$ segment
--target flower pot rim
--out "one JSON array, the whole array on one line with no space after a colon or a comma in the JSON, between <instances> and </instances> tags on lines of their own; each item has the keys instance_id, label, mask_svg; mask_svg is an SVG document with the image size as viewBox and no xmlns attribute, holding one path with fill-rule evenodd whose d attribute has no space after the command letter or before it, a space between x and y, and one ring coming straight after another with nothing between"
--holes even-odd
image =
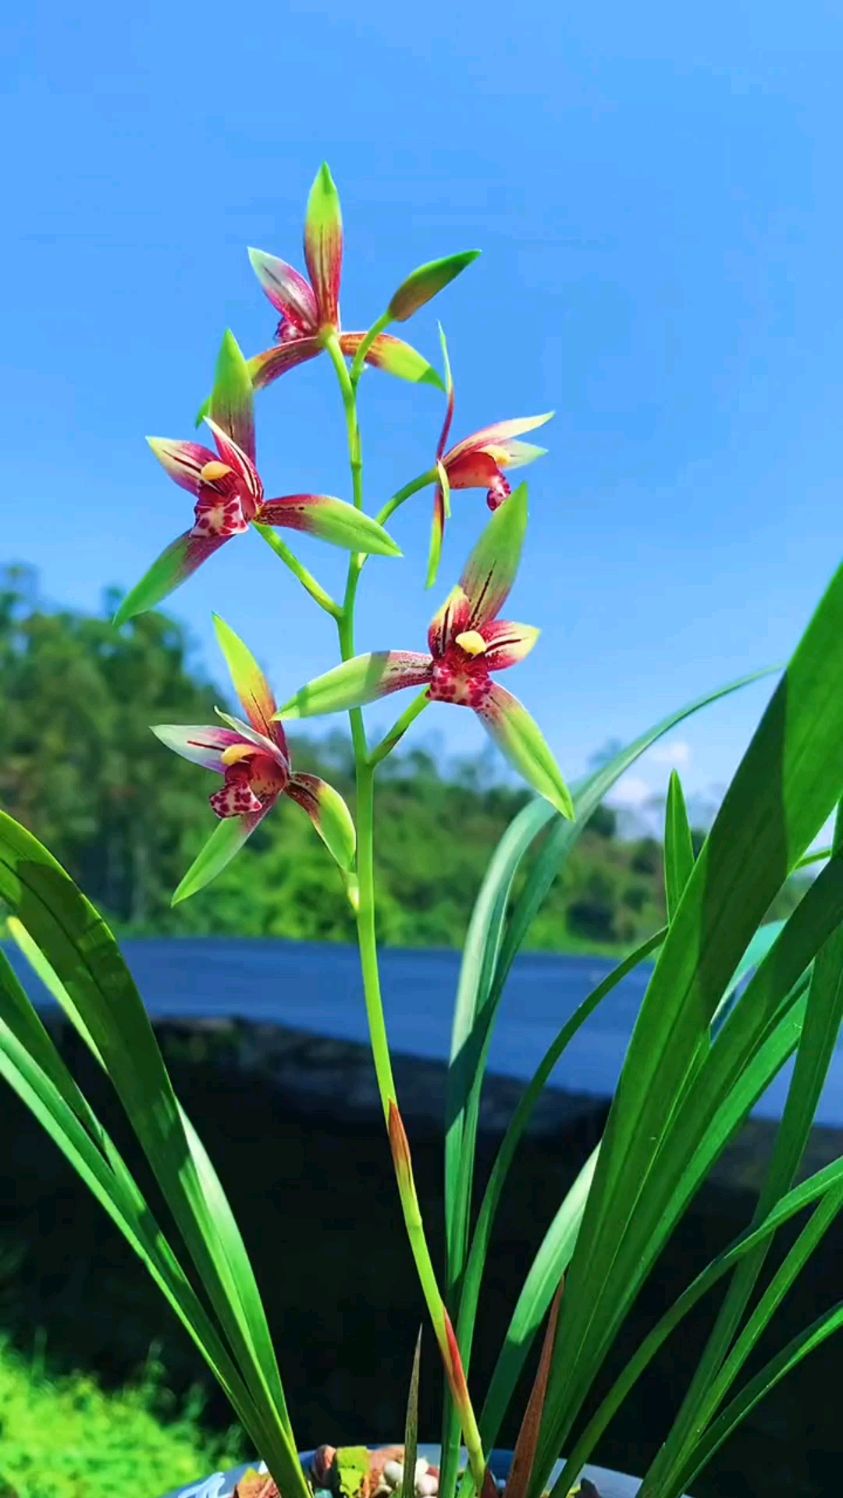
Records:
<instances>
[{"instance_id":1,"label":"flower pot rim","mask_svg":"<svg viewBox=\"0 0 843 1498\"><path fill-rule=\"evenodd\" d=\"M163 1498L232 1498L236 1485L249 1470L266 1471L264 1462L247 1462L227 1471L215 1473L203 1480L172 1490ZM641 1479L588 1463L583 1470L583 1475L591 1480L597 1487L601 1498L636 1498ZM513 1457L510 1450L499 1448L492 1451L489 1459L494 1475L499 1478L506 1478ZM438 1444L419 1444L418 1455L433 1463L437 1462L441 1449ZM308 1466L314 1454L313 1450L300 1452L301 1462ZM391 1443L383 1442L365 1443L372 1450L377 1450ZM563 1463L559 1462L554 1470L554 1477L561 1473Z\"/></svg>"}]
</instances>

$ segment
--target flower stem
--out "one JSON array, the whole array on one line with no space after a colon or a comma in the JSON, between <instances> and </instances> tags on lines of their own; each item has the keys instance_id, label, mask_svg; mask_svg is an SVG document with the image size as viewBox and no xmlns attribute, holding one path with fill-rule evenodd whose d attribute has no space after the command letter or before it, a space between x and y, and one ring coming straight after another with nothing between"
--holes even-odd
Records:
<instances>
[{"instance_id":1,"label":"flower stem","mask_svg":"<svg viewBox=\"0 0 843 1498\"><path fill-rule=\"evenodd\" d=\"M322 586L271 527L253 521L254 528L294 575L318 605L338 621L342 614L342 608Z\"/></svg>"},{"instance_id":2,"label":"flower stem","mask_svg":"<svg viewBox=\"0 0 843 1498\"><path fill-rule=\"evenodd\" d=\"M363 369L365 358L379 334L387 328L392 320L388 312L384 312L367 332L353 359L350 374L351 381L355 389L359 382Z\"/></svg>"},{"instance_id":3,"label":"flower stem","mask_svg":"<svg viewBox=\"0 0 843 1498\"><path fill-rule=\"evenodd\" d=\"M427 706L430 700L427 688L413 700L405 711L396 721L385 737L369 755L369 767L374 770L392 751L415 720Z\"/></svg>"},{"instance_id":4,"label":"flower stem","mask_svg":"<svg viewBox=\"0 0 843 1498\"><path fill-rule=\"evenodd\" d=\"M370 762L366 732L361 709L352 709L349 715L356 770L357 804L357 867L359 902L356 915L358 942L368 1026L378 1088L391 1147L396 1178L410 1244L427 1308L442 1352L445 1371L464 1432L472 1475L479 1492L487 1467L454 1333L436 1278L413 1181L409 1146L400 1120L381 990L377 945L374 870L374 779L376 766L426 704L427 694L422 692L377 748ZM345 412L354 501L356 508L363 509L363 465L355 386L335 333L326 338L326 346L337 374ZM357 590L365 556L357 552L350 557L343 607L337 621L340 650L344 662L355 655L354 618ZM406 498L436 479L435 471L420 476L395 494L384 510L387 518ZM396 1150L396 1129L400 1125L401 1151Z\"/></svg>"}]
</instances>

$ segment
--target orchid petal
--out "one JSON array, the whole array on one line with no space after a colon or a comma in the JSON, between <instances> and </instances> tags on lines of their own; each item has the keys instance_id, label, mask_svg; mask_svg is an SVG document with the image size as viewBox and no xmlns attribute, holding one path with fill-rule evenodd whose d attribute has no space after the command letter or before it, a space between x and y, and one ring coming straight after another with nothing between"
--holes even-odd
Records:
<instances>
[{"instance_id":1,"label":"orchid petal","mask_svg":"<svg viewBox=\"0 0 843 1498\"><path fill-rule=\"evenodd\" d=\"M229 536L199 536L186 532L167 547L152 565L141 580L122 601L114 617L113 624L118 628L132 618L154 608L179 586L216 551L229 540Z\"/></svg>"},{"instance_id":2,"label":"orchid petal","mask_svg":"<svg viewBox=\"0 0 843 1498\"><path fill-rule=\"evenodd\" d=\"M460 583L470 605L470 628L478 628L496 618L512 587L518 569L526 531L528 511L526 485L522 484L495 512L482 533L465 567Z\"/></svg>"},{"instance_id":3,"label":"orchid petal","mask_svg":"<svg viewBox=\"0 0 843 1498\"><path fill-rule=\"evenodd\" d=\"M412 383L429 384L443 390L441 377L429 362L409 344L388 334L379 334L373 342L366 356L366 362L379 369ZM339 340L343 354L352 359L366 335L362 333L343 333ZM295 343L286 347L296 347Z\"/></svg>"},{"instance_id":4,"label":"orchid petal","mask_svg":"<svg viewBox=\"0 0 843 1498\"><path fill-rule=\"evenodd\" d=\"M201 470L210 461L214 461L217 456L214 452L201 444L153 437L147 437L147 441L154 454L172 479L183 488L195 495L198 491Z\"/></svg>"},{"instance_id":5,"label":"orchid petal","mask_svg":"<svg viewBox=\"0 0 843 1498\"><path fill-rule=\"evenodd\" d=\"M180 882L172 897L171 903L175 905L195 894L215 878L227 865L251 835L278 798L270 798L262 807L260 811L221 820Z\"/></svg>"},{"instance_id":6,"label":"orchid petal","mask_svg":"<svg viewBox=\"0 0 843 1498\"><path fill-rule=\"evenodd\" d=\"M252 745L262 753L274 758L278 764L289 770L290 762L286 739L282 730L277 740L271 739L237 717L215 706L214 710L220 721L227 725L243 742ZM275 719L274 727L277 731L281 726Z\"/></svg>"},{"instance_id":7,"label":"orchid petal","mask_svg":"<svg viewBox=\"0 0 843 1498\"><path fill-rule=\"evenodd\" d=\"M512 439L543 426L552 419L555 413L551 411L536 416L516 418L495 423L480 430L456 444L448 456L452 459L471 449L477 450L507 443Z\"/></svg>"},{"instance_id":8,"label":"orchid petal","mask_svg":"<svg viewBox=\"0 0 843 1498\"><path fill-rule=\"evenodd\" d=\"M256 506L260 503L263 497L263 486L257 471L248 455L208 413L204 419L214 435L222 462L235 471L243 481Z\"/></svg>"},{"instance_id":9,"label":"orchid petal","mask_svg":"<svg viewBox=\"0 0 843 1498\"><path fill-rule=\"evenodd\" d=\"M495 620L483 625L479 632L485 644L483 655L484 663L491 672L508 668L522 661L533 650L541 631L536 627L512 622Z\"/></svg>"},{"instance_id":10,"label":"orchid petal","mask_svg":"<svg viewBox=\"0 0 843 1498\"><path fill-rule=\"evenodd\" d=\"M277 726L272 722L277 706L274 695L265 675L248 647L221 617L214 613L213 620L217 639L227 664L233 685L242 704L247 717L253 728L273 742L277 741Z\"/></svg>"},{"instance_id":11,"label":"orchid petal","mask_svg":"<svg viewBox=\"0 0 843 1498\"><path fill-rule=\"evenodd\" d=\"M344 799L332 786L319 777L309 774L298 774L291 778L285 793L305 810L334 859L343 870L350 870L354 859L356 843L356 832L354 823Z\"/></svg>"},{"instance_id":12,"label":"orchid petal","mask_svg":"<svg viewBox=\"0 0 843 1498\"><path fill-rule=\"evenodd\" d=\"M217 362L214 386L210 401L209 413L216 425L215 430L220 428L246 456L253 465L256 458L253 390L248 364L231 330L225 333Z\"/></svg>"},{"instance_id":13,"label":"orchid petal","mask_svg":"<svg viewBox=\"0 0 843 1498\"><path fill-rule=\"evenodd\" d=\"M546 455L549 450L540 446L513 439L486 447L486 451L497 460L500 467L514 469L525 466Z\"/></svg>"},{"instance_id":14,"label":"orchid petal","mask_svg":"<svg viewBox=\"0 0 843 1498\"><path fill-rule=\"evenodd\" d=\"M437 460L441 459L445 450L450 432L454 414L455 404L455 389L447 342L444 330L440 323L439 333L445 376L445 388L447 395L446 411L437 448Z\"/></svg>"},{"instance_id":15,"label":"orchid petal","mask_svg":"<svg viewBox=\"0 0 843 1498\"><path fill-rule=\"evenodd\" d=\"M278 712L283 719L299 719L345 710L364 705L403 688L427 684L431 680L432 662L429 656L414 652L382 651L358 656L341 664L302 687Z\"/></svg>"},{"instance_id":16,"label":"orchid petal","mask_svg":"<svg viewBox=\"0 0 843 1498\"><path fill-rule=\"evenodd\" d=\"M573 819L575 814L572 797L554 757L538 726L521 702L495 682L490 688L477 712L486 729L515 769L566 818Z\"/></svg>"},{"instance_id":17,"label":"orchid petal","mask_svg":"<svg viewBox=\"0 0 843 1498\"><path fill-rule=\"evenodd\" d=\"M164 745L185 759L213 771L224 773L223 753L234 745L242 742L238 733L230 729L217 726L160 724L152 726L152 731Z\"/></svg>"},{"instance_id":18,"label":"orchid petal","mask_svg":"<svg viewBox=\"0 0 843 1498\"><path fill-rule=\"evenodd\" d=\"M318 309L313 290L305 278L289 264L277 257L250 247L248 251L250 261L264 292L275 309L291 324L304 333L315 333L318 328Z\"/></svg>"},{"instance_id":19,"label":"orchid petal","mask_svg":"<svg viewBox=\"0 0 843 1498\"><path fill-rule=\"evenodd\" d=\"M500 477L500 465L494 456L485 451L470 449L455 456L447 454L441 461L448 474L452 489L490 488Z\"/></svg>"},{"instance_id":20,"label":"orchid petal","mask_svg":"<svg viewBox=\"0 0 843 1498\"><path fill-rule=\"evenodd\" d=\"M332 496L301 494L270 500L262 506L256 518L262 524L289 528L310 534L334 545L357 552L389 556L401 556L400 549L380 523L348 503Z\"/></svg>"},{"instance_id":21,"label":"orchid petal","mask_svg":"<svg viewBox=\"0 0 843 1498\"><path fill-rule=\"evenodd\" d=\"M323 163L315 179L309 195L305 221L304 252L317 305L319 324L337 327L339 323L339 297L343 252L343 231L339 196L327 163Z\"/></svg>"},{"instance_id":22,"label":"orchid petal","mask_svg":"<svg viewBox=\"0 0 843 1498\"><path fill-rule=\"evenodd\" d=\"M456 585L432 619L428 631L428 643L433 657L440 657L457 635L470 629L472 625L470 602L460 585Z\"/></svg>"},{"instance_id":23,"label":"orchid petal","mask_svg":"<svg viewBox=\"0 0 843 1498\"><path fill-rule=\"evenodd\" d=\"M323 345L317 337L307 336L274 346L251 358L247 363L254 390L263 389L290 369L319 355L323 350ZM204 410L200 414L200 420L204 414Z\"/></svg>"},{"instance_id":24,"label":"orchid petal","mask_svg":"<svg viewBox=\"0 0 843 1498\"><path fill-rule=\"evenodd\" d=\"M436 581L439 569L446 522L450 515L450 485L447 473L440 461L437 465L439 481L434 494L434 504L431 528L426 587L430 588Z\"/></svg>"},{"instance_id":25,"label":"orchid petal","mask_svg":"<svg viewBox=\"0 0 843 1498\"><path fill-rule=\"evenodd\" d=\"M394 321L405 321L441 291L479 256L480 251L473 250L452 255L423 264L411 273L393 295L388 306L389 317Z\"/></svg>"}]
</instances>

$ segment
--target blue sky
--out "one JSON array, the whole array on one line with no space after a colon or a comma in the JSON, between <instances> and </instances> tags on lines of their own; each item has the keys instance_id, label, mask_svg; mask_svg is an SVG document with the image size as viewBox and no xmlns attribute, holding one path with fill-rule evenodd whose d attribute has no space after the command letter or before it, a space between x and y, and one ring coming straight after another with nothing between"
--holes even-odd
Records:
<instances>
[{"instance_id":1,"label":"blue sky","mask_svg":"<svg viewBox=\"0 0 843 1498\"><path fill-rule=\"evenodd\" d=\"M169 483L144 445L144 433L187 437L227 324L251 354L271 341L274 319L245 258L250 243L300 263L301 215L311 176L327 157L342 193L347 235L344 324L365 327L409 268L435 255L477 245L485 255L436 305L450 337L457 382L457 437L499 417L557 409L547 436L551 455L530 471L533 520L512 614L544 628L536 653L507 681L533 709L571 774L609 738L626 738L706 687L787 656L839 557L841 533L840 290L843 15L837 5L738 4L563 7L542 3L288 4L262 10L205 3L70 6L35 2L4 22L1 122L6 143L2 389L5 423L3 559L35 563L46 598L94 608L105 584L131 585L161 547L188 523L188 498ZM332 629L258 540L249 536L214 560L172 600L211 669L210 609L217 607L257 650L283 693L333 662ZM259 400L259 454L269 490L348 493L342 418L330 365L323 360L289 375ZM439 396L371 373L362 387L369 510L429 462L442 415ZM369 568L358 636L362 645L419 647L436 598L422 591L430 499L420 495L395 526L407 560ZM627 784L631 802L662 782L672 756L695 791L726 780L765 700L757 688L700 718ZM458 494L440 581L449 586L486 515L482 493ZM481 745L471 714L439 708L421 724L454 750ZM329 585L339 586L340 554L308 544L302 553ZM428 308L406 330L431 358L436 352L435 316Z\"/></svg>"}]
</instances>

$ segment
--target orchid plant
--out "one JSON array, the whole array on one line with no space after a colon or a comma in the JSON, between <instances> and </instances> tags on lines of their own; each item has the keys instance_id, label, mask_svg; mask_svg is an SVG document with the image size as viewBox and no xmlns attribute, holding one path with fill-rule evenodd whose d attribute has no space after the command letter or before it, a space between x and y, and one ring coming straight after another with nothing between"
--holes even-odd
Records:
<instances>
[{"instance_id":1,"label":"orchid plant","mask_svg":"<svg viewBox=\"0 0 843 1498\"><path fill-rule=\"evenodd\" d=\"M581 1475L617 1408L661 1346L710 1287L729 1276L729 1286L680 1410L639 1489L644 1498L679 1498L739 1422L786 1372L843 1324L843 1305L834 1306L734 1391L761 1332L843 1204L843 1161L794 1185L843 1014L843 815L828 849L808 851L843 796L843 570L838 571L779 682L701 851L695 856L682 787L673 776L664 824L667 923L605 978L565 1023L523 1094L476 1207L475 1156L483 1075L508 974L543 899L593 812L635 759L686 716L757 678L738 681L673 713L571 789L530 712L495 679L535 647L538 630L499 618L516 580L529 516L526 486L511 490L506 473L543 455L521 437L551 420L547 414L498 422L449 447L455 388L443 334L444 376L387 328L418 313L477 257L473 250L426 264L408 276L367 331L344 334L338 313L344 241L338 193L324 165L310 190L305 229L306 276L272 254L249 251L260 284L280 317L274 346L247 360L231 332L223 340L211 396L199 416L215 444L149 438L155 457L193 501L193 519L122 602L117 626L157 605L233 538L254 530L336 626L339 662L298 689L281 682L277 698L253 654L221 617L214 624L244 716L220 712L217 724L154 726L163 745L217 776L209 810L218 822L173 895L175 903L197 894L230 862L282 796L297 803L321 838L354 911L374 1066L410 1250L445 1375L441 1470L416 1482L416 1358L404 1452L343 1458L326 1446L304 1470L266 1317L243 1241L210 1160L178 1101L140 998L107 925L33 835L0 812L0 896L12 910L8 930L113 1082L155 1176L171 1222L161 1227L126 1164L73 1080L8 960L0 951L0 1071L38 1117L136 1250L211 1368L285 1498L307 1498L316 1486L369 1497L400 1484L403 1495L483 1496L491 1487L489 1459L537 1336L546 1330L507 1485L508 1498L596 1491ZM447 1097L445 1264L434 1263L393 1074L379 971L375 867L376 773L431 702L470 708L535 796L516 817L493 856L470 921L455 1008ZM486 1256L507 1175L538 1098L575 1033L634 967L655 959L603 1140L563 1199L528 1272L481 1407L472 1388L471 1357ZM776 1074L795 1052L796 1066L766 1179L748 1230L693 1280L652 1330L598 1404L590 1396L626 1314L694 1193ZM452 491L484 488L491 516L428 629L427 650L356 649L355 602L369 557L412 570L385 527L404 503L432 488L434 509L426 584L439 578ZM267 499L256 461L254 393L323 353L336 373L348 439L351 501L315 492ZM367 514L358 389L366 365L443 391L447 407L430 468L407 482L374 516ZM354 812L322 778L293 769L284 723L347 711L357 773ZM349 552L345 593L335 600L278 532L302 531ZM781 885L807 861L825 864L787 923L765 920ZM407 687L415 694L388 732L374 743L362 709ZM797 1213L806 1214L800 1235L757 1295L772 1236Z\"/></svg>"}]
</instances>

